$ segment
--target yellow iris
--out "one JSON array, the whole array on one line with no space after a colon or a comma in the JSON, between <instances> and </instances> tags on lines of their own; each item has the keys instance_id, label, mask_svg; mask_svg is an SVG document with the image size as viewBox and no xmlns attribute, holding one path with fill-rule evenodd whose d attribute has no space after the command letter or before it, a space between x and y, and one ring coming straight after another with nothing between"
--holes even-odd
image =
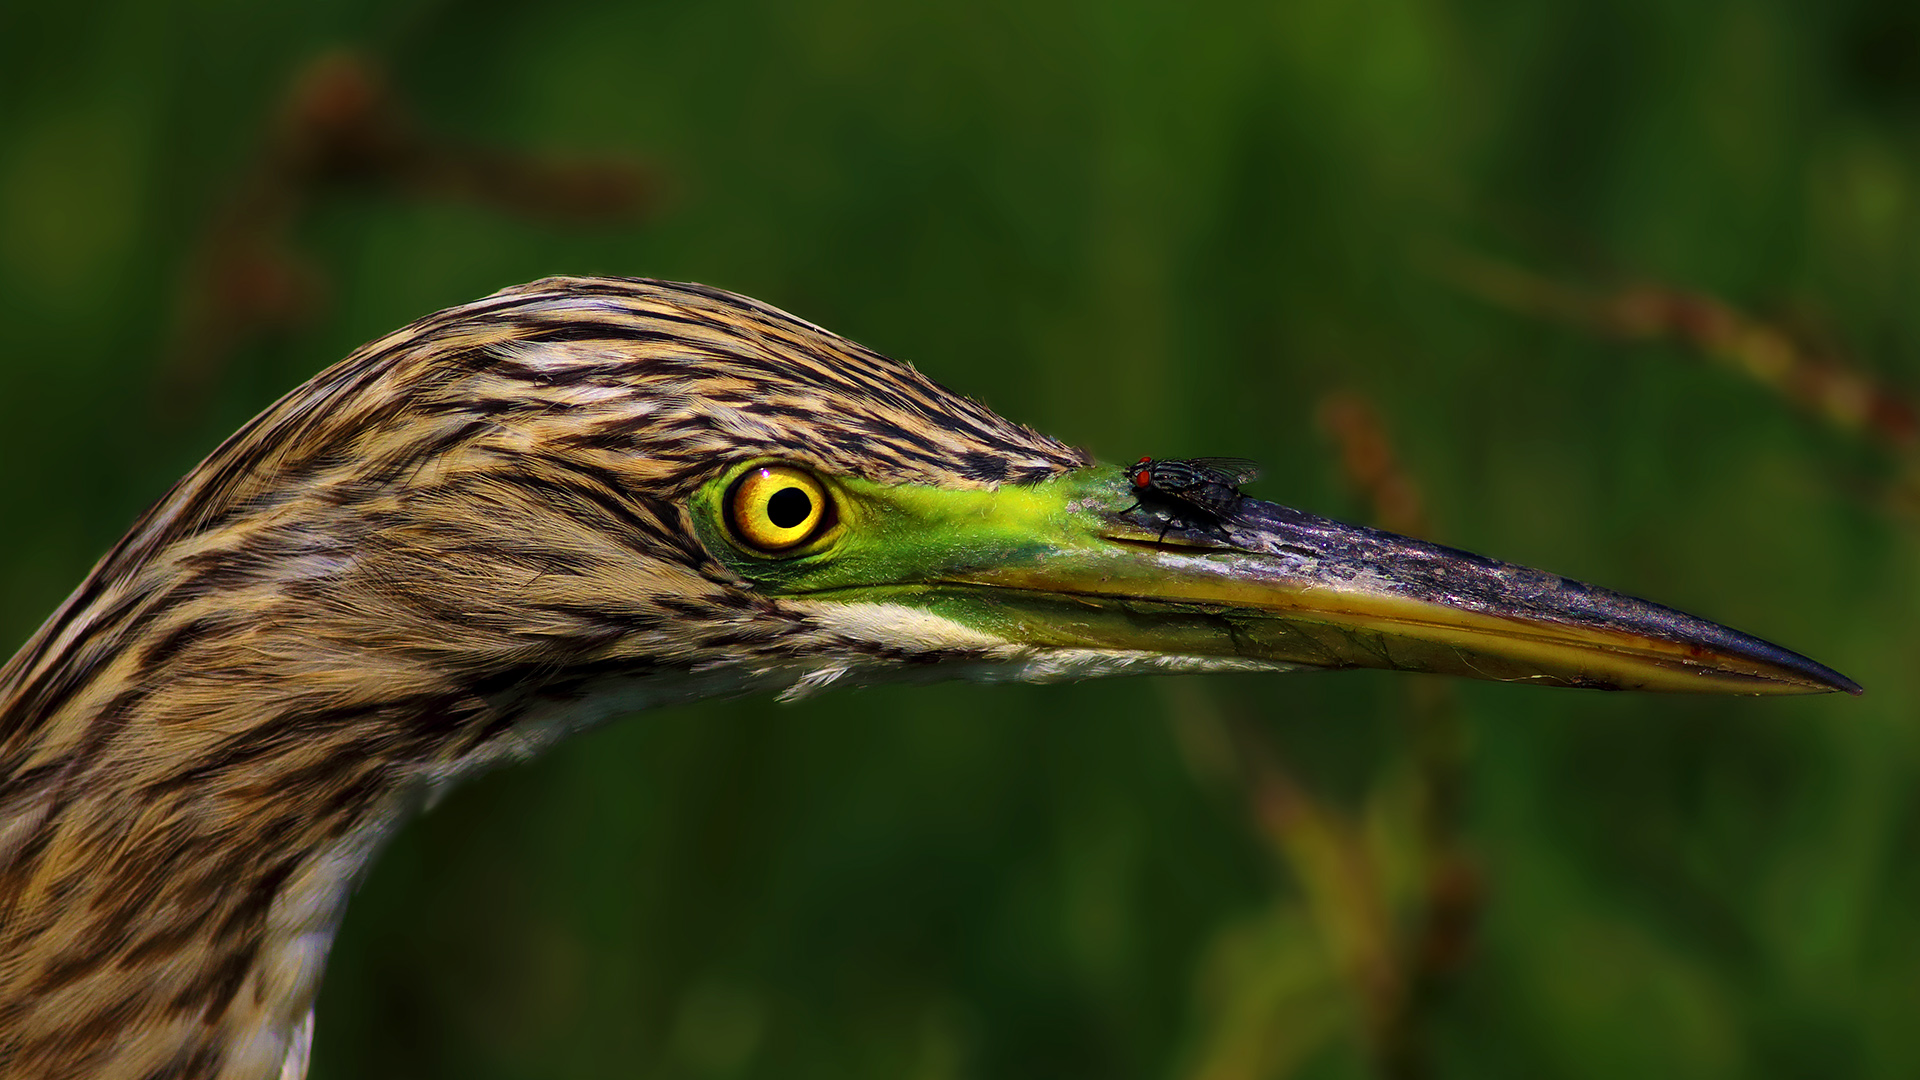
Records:
<instances>
[{"instance_id":1,"label":"yellow iris","mask_svg":"<svg viewBox=\"0 0 1920 1080\"><path fill-rule=\"evenodd\" d=\"M830 499L824 486L813 475L791 466L767 465L750 469L734 485L727 499L727 518L736 537L748 548L766 555L788 551L816 537L832 520Z\"/></svg>"}]
</instances>

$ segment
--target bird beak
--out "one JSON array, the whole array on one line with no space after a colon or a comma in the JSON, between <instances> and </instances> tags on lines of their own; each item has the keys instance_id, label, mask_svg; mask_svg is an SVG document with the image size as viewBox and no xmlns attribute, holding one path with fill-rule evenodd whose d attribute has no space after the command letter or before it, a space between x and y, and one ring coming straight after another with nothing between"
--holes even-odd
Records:
<instances>
[{"instance_id":1,"label":"bird beak","mask_svg":"<svg viewBox=\"0 0 1920 1080\"><path fill-rule=\"evenodd\" d=\"M975 491L848 484L849 558L776 584L777 591L914 606L1018 644L1049 649L1090 650L1192 659L1195 666L1370 667L1572 687L1741 694L1860 693L1859 685L1825 666L1775 645L1666 607L1553 575L1394 534L1348 525L1246 497L1220 514L1185 512L1179 504L1140 506L1116 469L1095 466L1044 484Z\"/></svg>"}]
</instances>

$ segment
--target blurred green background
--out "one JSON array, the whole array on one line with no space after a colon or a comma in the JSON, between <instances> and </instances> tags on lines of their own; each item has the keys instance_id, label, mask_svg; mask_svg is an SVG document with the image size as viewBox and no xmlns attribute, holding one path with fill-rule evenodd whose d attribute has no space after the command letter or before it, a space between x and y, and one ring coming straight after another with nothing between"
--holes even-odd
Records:
<instances>
[{"instance_id":1,"label":"blurred green background","mask_svg":"<svg viewBox=\"0 0 1920 1080\"><path fill-rule=\"evenodd\" d=\"M143 507L252 412L362 342L430 311L553 272L693 279L751 294L854 338L1105 458L1234 453L1267 463L1256 495L1355 520L1388 516L1352 461L1384 438L1433 538L1653 597L1802 649L1866 684L1868 696L1756 701L1603 695L1370 674L1162 679L1047 687L941 686L709 704L630 718L469 786L401 834L350 907L320 1003L313 1077L1044 1078L1920 1076L1920 761L1914 728L1920 600L1908 414L1870 388L1920 386L1920 17L1908 2L1309 0L1276 4L586 2L6 3L0 34L0 652L23 640ZM1627 284L1737 320L1613 334L1535 292L1466 287L1461 258L1487 258L1603 299Z\"/></svg>"}]
</instances>

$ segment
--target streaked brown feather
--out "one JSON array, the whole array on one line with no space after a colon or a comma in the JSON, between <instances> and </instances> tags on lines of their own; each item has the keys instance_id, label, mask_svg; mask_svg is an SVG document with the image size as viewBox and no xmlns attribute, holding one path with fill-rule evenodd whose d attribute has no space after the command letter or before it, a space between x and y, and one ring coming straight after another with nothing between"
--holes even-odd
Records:
<instances>
[{"instance_id":1,"label":"streaked brown feather","mask_svg":"<svg viewBox=\"0 0 1920 1080\"><path fill-rule=\"evenodd\" d=\"M1032 481L1089 463L1085 455L941 389L916 371L767 306L710 288L638 280L550 278L432 316L371 343L275 403L209 456L149 510L0 674L0 1078L256 1078L304 1069L304 1026L345 889L386 834L430 789L480 765L536 750L569 699L618 683L640 696L691 696L720 672L775 671L799 658L867 647L814 628L806 609L752 592L702 549L682 508L688 493L730 461L772 455L865 480L975 486Z\"/></svg>"}]
</instances>

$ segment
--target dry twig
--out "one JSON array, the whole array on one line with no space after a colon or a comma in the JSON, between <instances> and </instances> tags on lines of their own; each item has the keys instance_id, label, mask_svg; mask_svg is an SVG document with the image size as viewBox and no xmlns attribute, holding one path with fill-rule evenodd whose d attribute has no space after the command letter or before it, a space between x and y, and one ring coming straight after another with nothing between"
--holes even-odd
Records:
<instances>
[{"instance_id":1,"label":"dry twig","mask_svg":"<svg viewBox=\"0 0 1920 1080\"><path fill-rule=\"evenodd\" d=\"M421 200L472 202L518 216L561 223L634 224L650 214L658 202L658 181L648 169L633 161L543 156L470 145L423 129L395 92L376 63L363 55L339 51L314 60L294 78L264 137L262 148L216 213L192 256L182 318L162 376L165 392L177 404L194 402L241 344L263 333L294 328L311 321L325 305L325 275L297 253L293 238L300 220L325 193L354 188Z\"/></svg>"}]
</instances>

